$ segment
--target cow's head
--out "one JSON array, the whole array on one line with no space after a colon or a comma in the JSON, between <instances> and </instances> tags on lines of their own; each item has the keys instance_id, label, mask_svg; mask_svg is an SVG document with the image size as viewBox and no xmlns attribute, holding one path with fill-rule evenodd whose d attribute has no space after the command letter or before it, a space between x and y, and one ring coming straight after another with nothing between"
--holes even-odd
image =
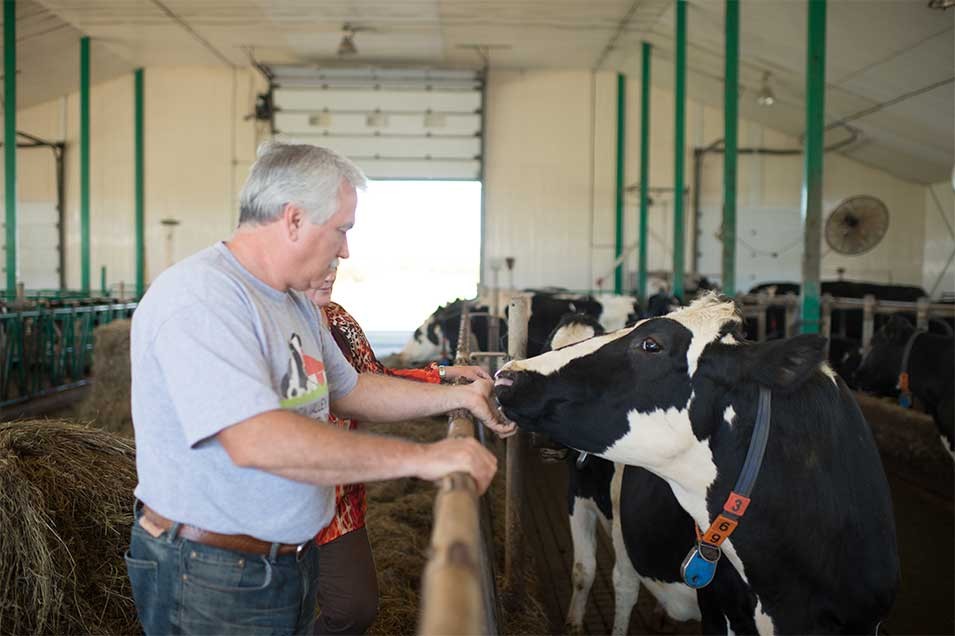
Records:
<instances>
[{"instance_id":1,"label":"cow's head","mask_svg":"<svg viewBox=\"0 0 955 636\"><path fill-rule=\"evenodd\" d=\"M525 429L544 432L562 444L624 463L653 466L679 455L711 435L724 417L726 394L738 390L764 385L778 391L794 391L824 363L824 338L803 335L789 340L757 344L743 342L739 334L742 320L733 302L709 294L677 312L525 360L511 362L498 373L495 392L505 414Z\"/></svg>"},{"instance_id":2,"label":"cow's head","mask_svg":"<svg viewBox=\"0 0 955 636\"><path fill-rule=\"evenodd\" d=\"M869 349L864 355L854 377L856 386L861 390L882 395L893 395L896 391L905 347L916 328L904 317L895 315L874 334Z\"/></svg>"}]
</instances>

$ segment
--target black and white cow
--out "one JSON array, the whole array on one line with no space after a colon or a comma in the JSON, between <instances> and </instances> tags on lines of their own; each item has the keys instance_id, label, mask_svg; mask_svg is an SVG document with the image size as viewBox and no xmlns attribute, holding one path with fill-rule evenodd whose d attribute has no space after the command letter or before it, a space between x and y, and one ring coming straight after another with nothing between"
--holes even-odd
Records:
<instances>
[{"instance_id":1,"label":"black and white cow","mask_svg":"<svg viewBox=\"0 0 955 636\"><path fill-rule=\"evenodd\" d=\"M848 388L824 363L824 338L805 336L756 344L740 340L741 316L733 303L708 294L673 314L525 360L509 363L498 374L496 393L505 414L526 429L543 431L562 444L620 463L642 467L662 478L698 527L705 531L721 512L741 471L753 434L761 391L771 391L770 432L747 510L731 537L725 540L713 581L698 591L704 632L874 634L891 607L900 581L893 511L887 483L872 435ZM685 532L661 519L655 533Z\"/></svg>"},{"instance_id":2,"label":"black and white cow","mask_svg":"<svg viewBox=\"0 0 955 636\"><path fill-rule=\"evenodd\" d=\"M531 311L528 324L527 355L532 356L541 353L549 335L564 315L570 313L583 313L597 319L605 330L615 330L633 322L639 315L639 303L634 296L620 296L609 294L596 296L582 295L550 290L531 290L526 292L531 298ZM489 308L473 300L466 301L460 299L438 308L415 332L400 354L402 363L407 365L416 364L438 359L445 356L452 359L456 353L462 304L467 302L472 313L486 312ZM506 351L507 322L502 319L500 329L501 343L488 343L486 337L489 317L476 315L472 320L471 329L477 345L483 351L497 350Z\"/></svg>"},{"instance_id":3,"label":"black and white cow","mask_svg":"<svg viewBox=\"0 0 955 636\"><path fill-rule=\"evenodd\" d=\"M694 535L692 519L680 506L664 481L643 468L616 466L610 461L570 450L565 459L568 471L568 514L573 546L572 595L566 620L569 633L581 633L587 602L596 572L597 528L598 522L613 540L615 556L613 578L615 595L613 635L627 634L632 609L637 601L641 585L649 589L667 614L677 621L700 620L700 613L695 591L681 582L679 562L692 545ZM546 350L559 349L604 334L604 329L597 320L584 314L568 314L562 318L548 339ZM670 533L657 532L661 520L673 529ZM676 561L668 557L677 553Z\"/></svg>"},{"instance_id":4,"label":"black and white cow","mask_svg":"<svg viewBox=\"0 0 955 636\"><path fill-rule=\"evenodd\" d=\"M869 350L865 355L855 375L855 384L861 390L889 396L898 394L902 374L907 373L910 393L918 398L928 413L932 415L946 450L955 458L955 349L953 337L917 331L909 321L900 316L895 316L874 335ZM908 359L904 360L906 348L910 349Z\"/></svg>"},{"instance_id":5,"label":"black and white cow","mask_svg":"<svg viewBox=\"0 0 955 636\"><path fill-rule=\"evenodd\" d=\"M399 354L403 364L410 365L443 359L453 360L456 353L460 331L460 320L465 303L471 313L482 314L488 313L488 307L473 300L457 299L449 304L439 307L415 330L411 339ZM487 327L489 316L479 315L471 319L472 344L484 351L497 350L493 343L487 343ZM506 337L506 323L501 320L501 338Z\"/></svg>"}]
</instances>

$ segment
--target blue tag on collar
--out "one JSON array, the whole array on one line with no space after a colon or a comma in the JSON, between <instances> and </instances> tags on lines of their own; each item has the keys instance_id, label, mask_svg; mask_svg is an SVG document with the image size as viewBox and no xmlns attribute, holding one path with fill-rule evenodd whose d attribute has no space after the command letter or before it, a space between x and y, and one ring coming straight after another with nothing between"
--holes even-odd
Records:
<instances>
[{"instance_id":1,"label":"blue tag on collar","mask_svg":"<svg viewBox=\"0 0 955 636\"><path fill-rule=\"evenodd\" d=\"M702 588L708 585L714 578L717 565L721 555L721 550L717 547L707 545L702 547L698 544L690 550L683 562L681 568L682 577L686 585L694 589Z\"/></svg>"}]
</instances>

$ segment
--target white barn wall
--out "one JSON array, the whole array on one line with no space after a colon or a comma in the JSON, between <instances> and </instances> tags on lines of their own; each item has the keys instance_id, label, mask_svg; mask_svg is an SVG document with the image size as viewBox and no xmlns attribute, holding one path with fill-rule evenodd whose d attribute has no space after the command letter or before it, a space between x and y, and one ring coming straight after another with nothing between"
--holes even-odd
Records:
<instances>
[{"instance_id":1,"label":"white barn wall","mask_svg":"<svg viewBox=\"0 0 955 636\"><path fill-rule=\"evenodd\" d=\"M505 256L517 256L515 283L518 287L554 285L577 289L595 288L595 279L610 273L603 288L613 288L616 109L616 74L611 72L537 72L491 71L489 83L487 129L485 280L490 280L490 263ZM823 207L825 216L845 197L868 193L884 200L892 216L887 237L868 254L848 258L831 252L823 245L822 277L835 278L839 267L845 268L845 278L922 285L926 187L896 178L832 152L825 156ZM802 156L765 157L750 155L739 158L738 203L741 217L749 210L771 209L798 215L801 204ZM673 94L666 89L651 89L650 186L673 188ZM672 261L672 192L651 196L648 268L669 271ZM720 111L689 100L687 107L685 186L693 186L693 147L709 143L723 136L723 119ZM627 128L626 185L636 184L639 177L640 82L637 74L627 77ZM710 154L705 158L700 197L703 214L719 214L722 204L722 156ZM739 145L799 149L798 140L744 119L740 122ZM630 249L625 267L636 270L637 196L633 193L626 198L624 246ZM691 196L685 201L687 268L692 264L693 210ZM700 236L700 250L719 250L713 234ZM586 250L587 218L593 242ZM797 281L801 273L796 265L790 278ZM654 73L669 72L664 66L654 68ZM719 275L718 269L702 273Z\"/></svg>"},{"instance_id":2,"label":"white barn wall","mask_svg":"<svg viewBox=\"0 0 955 636\"><path fill-rule=\"evenodd\" d=\"M955 228L955 196L952 182L944 181L925 188L925 231L923 281L922 286L935 297L955 294L955 261L950 260L955 252L955 238L952 233Z\"/></svg>"},{"instance_id":3,"label":"white barn wall","mask_svg":"<svg viewBox=\"0 0 955 636\"><path fill-rule=\"evenodd\" d=\"M262 81L252 70L211 67L152 67L144 72L145 248L147 284L167 266L166 233L160 221L169 217L181 221L174 234L172 263L230 235L238 219L237 194L254 159L257 138L255 122L243 120L253 107L256 92L263 90ZM90 181L91 289L100 289L100 267L107 267L107 284L114 287L121 281L131 293L135 284L133 74L92 86L90 98ZM79 129L78 92L19 112L18 129L53 141L66 140L66 278L69 289L80 288ZM18 151L19 201L55 201L55 183L50 150Z\"/></svg>"},{"instance_id":4,"label":"white barn wall","mask_svg":"<svg viewBox=\"0 0 955 636\"><path fill-rule=\"evenodd\" d=\"M491 280L491 265L507 256L516 257L515 283L519 286L559 285L577 289L593 288L595 279L613 272L616 80L613 72L567 71L492 71L489 78L487 115L485 281ZM229 235L237 219L236 194L252 161L258 136L254 122L242 120L251 110L262 81L253 71L213 67L159 67L146 69L146 246L147 282L166 266L163 218L179 218L173 261ZM835 154L825 156L824 208L827 213L847 195L869 193L884 199L892 215L888 237L874 250L860 257L825 256L822 275L834 278L838 266L846 267L846 277L932 286L948 255L945 230L926 187L904 181ZM99 267L106 265L110 284L134 282L133 157L133 80L131 75L93 86L91 98L91 285L99 287ZM18 128L51 140L67 140L67 283L72 288L79 288L78 98L75 94L18 112ZM787 207L798 211L802 174L801 156L769 158L740 156L739 207ZM672 187L673 159L672 93L661 88L652 90L650 185ZM18 151L20 201L54 201L55 193L51 153L43 150ZM651 210L649 268L669 270L672 255L672 194L656 195ZM721 112L689 101L687 109L686 183L692 185L692 148L722 135ZM636 184L639 173L639 76L628 76L626 185ZM718 212L721 205L722 169L719 155L709 155L702 176L701 203L705 213ZM740 125L740 144L796 148L796 140L745 120ZM630 194L626 204L624 245L634 247L637 233L637 197ZM687 265L691 264L692 202L687 201ZM946 187L935 186L942 204L952 205ZM626 269L636 270L636 250L629 251Z\"/></svg>"},{"instance_id":5,"label":"white barn wall","mask_svg":"<svg viewBox=\"0 0 955 636\"><path fill-rule=\"evenodd\" d=\"M586 71L494 71L489 76L486 157L485 281L491 281L491 267L509 255L516 259L514 281L517 286L539 286L559 283L572 288L587 288L591 285L588 258L591 249L590 222L591 172L590 149L591 132L590 73ZM501 281L507 282L507 273L502 268Z\"/></svg>"}]
</instances>

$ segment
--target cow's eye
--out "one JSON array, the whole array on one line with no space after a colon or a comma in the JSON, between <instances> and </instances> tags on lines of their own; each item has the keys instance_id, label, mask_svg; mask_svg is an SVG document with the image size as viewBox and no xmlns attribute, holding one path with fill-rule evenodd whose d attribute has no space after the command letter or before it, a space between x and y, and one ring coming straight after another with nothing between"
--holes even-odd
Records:
<instances>
[{"instance_id":1,"label":"cow's eye","mask_svg":"<svg viewBox=\"0 0 955 636\"><path fill-rule=\"evenodd\" d=\"M642 350L646 352L653 353L658 352L662 350L661 346L652 338L646 338L642 341L640 346Z\"/></svg>"}]
</instances>

